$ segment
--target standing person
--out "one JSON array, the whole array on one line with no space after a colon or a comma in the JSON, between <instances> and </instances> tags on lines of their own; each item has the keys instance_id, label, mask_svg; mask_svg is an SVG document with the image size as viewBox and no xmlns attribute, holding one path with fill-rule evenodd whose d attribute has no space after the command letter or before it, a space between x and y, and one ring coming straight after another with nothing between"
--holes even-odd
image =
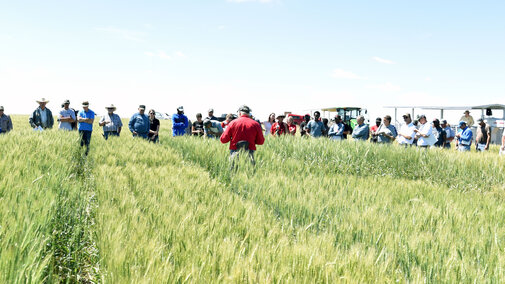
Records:
<instances>
[{"instance_id":1,"label":"standing person","mask_svg":"<svg viewBox=\"0 0 505 284\"><path fill-rule=\"evenodd\" d=\"M294 124L294 120L292 116L289 116L287 119L288 133L293 136L296 134L296 124Z\"/></svg>"},{"instance_id":2,"label":"standing person","mask_svg":"<svg viewBox=\"0 0 505 284\"><path fill-rule=\"evenodd\" d=\"M328 137L329 125L328 127L329 120L327 118L323 118L322 121L324 126L324 130L322 132L322 136L327 137Z\"/></svg>"},{"instance_id":3,"label":"standing person","mask_svg":"<svg viewBox=\"0 0 505 284\"><path fill-rule=\"evenodd\" d=\"M44 98L40 98L42 99L36 101L39 105L39 106L31 115L29 119L29 122L32 128L37 129L35 128L44 129L48 129L52 128L54 123L54 119L52 115L52 113L47 107L46 109L46 104L50 102Z\"/></svg>"},{"instance_id":4,"label":"standing person","mask_svg":"<svg viewBox=\"0 0 505 284\"><path fill-rule=\"evenodd\" d=\"M373 143L377 143L378 137L377 131L382 122L382 119L379 117L377 117L376 120L375 125L373 125L370 129L370 133L371 139L369 140Z\"/></svg>"},{"instance_id":5,"label":"standing person","mask_svg":"<svg viewBox=\"0 0 505 284\"><path fill-rule=\"evenodd\" d=\"M211 108L208 111L208 117L205 118L205 120L217 120L217 119L214 115L214 110L215 109Z\"/></svg>"},{"instance_id":6,"label":"standing person","mask_svg":"<svg viewBox=\"0 0 505 284\"><path fill-rule=\"evenodd\" d=\"M433 146L438 147L444 147L444 146L446 139L446 131L440 126L440 122L438 119L434 119L433 122L433 131L434 137L436 140Z\"/></svg>"},{"instance_id":7,"label":"standing person","mask_svg":"<svg viewBox=\"0 0 505 284\"><path fill-rule=\"evenodd\" d=\"M218 138L222 135L223 131L223 129L219 121L215 120L206 119L203 121L205 137L209 138L213 138L217 139Z\"/></svg>"},{"instance_id":8,"label":"standing person","mask_svg":"<svg viewBox=\"0 0 505 284\"><path fill-rule=\"evenodd\" d=\"M256 149L256 145L263 145L265 139L263 135L262 129L260 124L249 117L251 111L249 107L244 105L239 108L239 117L231 122L221 136L220 141L224 144L230 142L230 156L232 160L232 170L234 166L233 160L236 158L240 150L247 151L253 165L255 164L254 153Z\"/></svg>"},{"instance_id":9,"label":"standing person","mask_svg":"<svg viewBox=\"0 0 505 284\"><path fill-rule=\"evenodd\" d=\"M391 124L391 116L387 115L383 118L383 122L379 127L376 132L377 138L377 143L392 143L395 139L397 135L397 131L395 127Z\"/></svg>"},{"instance_id":10,"label":"standing person","mask_svg":"<svg viewBox=\"0 0 505 284\"><path fill-rule=\"evenodd\" d=\"M231 113L226 115L225 121L222 122L221 125L224 130L227 126L234 118L233 113L232 115Z\"/></svg>"},{"instance_id":11,"label":"standing person","mask_svg":"<svg viewBox=\"0 0 505 284\"><path fill-rule=\"evenodd\" d=\"M433 129L431 125L432 124L427 123L427 119L425 115L423 114L418 117L419 127L419 129L414 130L416 133L417 142L417 146L421 148L426 148L430 147L434 144L436 140L433 134Z\"/></svg>"},{"instance_id":12,"label":"standing person","mask_svg":"<svg viewBox=\"0 0 505 284\"><path fill-rule=\"evenodd\" d=\"M357 124L352 134L352 138L355 140L360 140L364 141L368 140L370 131L368 125L363 122L365 122L365 118L362 114L357 117Z\"/></svg>"},{"instance_id":13,"label":"standing person","mask_svg":"<svg viewBox=\"0 0 505 284\"><path fill-rule=\"evenodd\" d=\"M326 130L324 125L322 121L320 121L320 112L315 110L314 115L314 119L308 122L307 126L306 127L306 134L311 137L317 138L322 136L322 132Z\"/></svg>"},{"instance_id":14,"label":"standing person","mask_svg":"<svg viewBox=\"0 0 505 284\"><path fill-rule=\"evenodd\" d=\"M401 126L397 138L397 140L400 145L404 145L405 147L410 146L411 146L414 140L416 134L415 129L416 131L416 128L412 121L410 113L405 113L403 116L404 122Z\"/></svg>"},{"instance_id":15,"label":"standing person","mask_svg":"<svg viewBox=\"0 0 505 284\"><path fill-rule=\"evenodd\" d=\"M284 135L288 133L288 125L282 121L286 117L283 115L279 115L276 117L277 121L272 125L270 133L275 136L279 136Z\"/></svg>"},{"instance_id":16,"label":"standing person","mask_svg":"<svg viewBox=\"0 0 505 284\"><path fill-rule=\"evenodd\" d=\"M447 122L447 120L442 120L441 123L441 127L445 130L446 134L446 139L443 147L449 149L452 141L454 140L455 136L455 134L453 130Z\"/></svg>"},{"instance_id":17,"label":"standing person","mask_svg":"<svg viewBox=\"0 0 505 284\"><path fill-rule=\"evenodd\" d=\"M268 118L268 120L263 122L262 124L263 124L265 131L264 137L265 135L265 137L269 135L270 135L272 126L275 122L275 113L271 113Z\"/></svg>"},{"instance_id":18,"label":"standing person","mask_svg":"<svg viewBox=\"0 0 505 284\"><path fill-rule=\"evenodd\" d=\"M196 136L200 136L200 137L204 135L204 127L201 113L197 113L196 116L196 120L192 125L192 135Z\"/></svg>"},{"instance_id":19,"label":"standing person","mask_svg":"<svg viewBox=\"0 0 505 284\"><path fill-rule=\"evenodd\" d=\"M476 150L479 151L484 151L489 150L489 147L491 139L491 129L489 125L486 125L485 121L481 118L479 119L478 120L478 124L476 132Z\"/></svg>"},{"instance_id":20,"label":"standing person","mask_svg":"<svg viewBox=\"0 0 505 284\"><path fill-rule=\"evenodd\" d=\"M144 139L148 139L148 135L150 130L150 123L149 119L145 114L145 105L140 105L138 109L138 112L134 114L131 118L129 122L129 129L134 137L140 137Z\"/></svg>"},{"instance_id":21,"label":"standing person","mask_svg":"<svg viewBox=\"0 0 505 284\"><path fill-rule=\"evenodd\" d=\"M458 150L461 151L470 151L470 149L472 141L473 133L470 128L471 127L468 127L465 121L460 121L459 124L459 128L462 130L455 136L458 140Z\"/></svg>"},{"instance_id":22,"label":"standing person","mask_svg":"<svg viewBox=\"0 0 505 284\"><path fill-rule=\"evenodd\" d=\"M184 115L184 110L183 106L181 106L177 108L177 113L173 115L172 116L172 124L173 136L183 136L185 133L185 131L189 124L188 122L188 118Z\"/></svg>"},{"instance_id":23,"label":"standing person","mask_svg":"<svg viewBox=\"0 0 505 284\"><path fill-rule=\"evenodd\" d=\"M335 122L330 128L328 132L328 135L330 139L335 141L339 141L343 139L343 135L344 131L345 128L340 115L336 115L335 118Z\"/></svg>"},{"instance_id":24,"label":"standing person","mask_svg":"<svg viewBox=\"0 0 505 284\"><path fill-rule=\"evenodd\" d=\"M149 112L150 129L148 135L149 142L157 143L159 140L159 135L160 121L155 117L156 113L155 110L151 109Z\"/></svg>"},{"instance_id":25,"label":"standing person","mask_svg":"<svg viewBox=\"0 0 505 284\"><path fill-rule=\"evenodd\" d=\"M301 137L307 137L307 126L310 121L310 115L306 114L304 117L304 122L303 120L300 124L300 133Z\"/></svg>"},{"instance_id":26,"label":"standing person","mask_svg":"<svg viewBox=\"0 0 505 284\"><path fill-rule=\"evenodd\" d=\"M474 120L472 116L471 117L470 112L471 111L467 110L463 113L465 114L460 118L460 121L464 121L465 122L467 126L471 128L474 124Z\"/></svg>"},{"instance_id":27,"label":"standing person","mask_svg":"<svg viewBox=\"0 0 505 284\"><path fill-rule=\"evenodd\" d=\"M59 129L62 130L72 131L73 129L72 125L76 120L76 118L75 111L69 108L70 102L68 99L63 102L63 109L60 111L58 119L59 123Z\"/></svg>"},{"instance_id":28,"label":"standing person","mask_svg":"<svg viewBox=\"0 0 505 284\"><path fill-rule=\"evenodd\" d=\"M89 147L91 138L92 130L95 114L92 110L89 109L89 102L85 101L82 104L83 109L78 114L77 121L79 122L78 126L78 130L81 138L81 142L80 143L81 147L85 146L86 148L85 155L87 156L89 152Z\"/></svg>"},{"instance_id":29,"label":"standing person","mask_svg":"<svg viewBox=\"0 0 505 284\"><path fill-rule=\"evenodd\" d=\"M116 108L112 103L111 105L106 107L107 113L107 114L103 116L99 122L99 126L103 126L103 135L106 141L107 140L109 136L120 136L123 124L119 115L118 115L113 112L117 109Z\"/></svg>"},{"instance_id":30,"label":"standing person","mask_svg":"<svg viewBox=\"0 0 505 284\"><path fill-rule=\"evenodd\" d=\"M347 139L347 135L352 135L353 131L352 127L349 125L349 121L348 123L344 122L342 122L344 126L343 139Z\"/></svg>"},{"instance_id":31,"label":"standing person","mask_svg":"<svg viewBox=\"0 0 505 284\"><path fill-rule=\"evenodd\" d=\"M2 106L0 106L0 134L9 132L10 131L13 129L12 121L9 115L5 115L4 112L4 107Z\"/></svg>"}]
</instances>

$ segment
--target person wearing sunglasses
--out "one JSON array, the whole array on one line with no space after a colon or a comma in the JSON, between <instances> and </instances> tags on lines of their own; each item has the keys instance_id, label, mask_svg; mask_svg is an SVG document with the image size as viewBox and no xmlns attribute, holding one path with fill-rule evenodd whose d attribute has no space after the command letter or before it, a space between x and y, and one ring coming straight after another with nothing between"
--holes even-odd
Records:
<instances>
[{"instance_id":1,"label":"person wearing sunglasses","mask_svg":"<svg viewBox=\"0 0 505 284\"><path fill-rule=\"evenodd\" d=\"M150 142L157 143L159 140L159 135L160 121L156 118L156 114L154 110L152 108L149 112L150 128L148 136Z\"/></svg>"}]
</instances>

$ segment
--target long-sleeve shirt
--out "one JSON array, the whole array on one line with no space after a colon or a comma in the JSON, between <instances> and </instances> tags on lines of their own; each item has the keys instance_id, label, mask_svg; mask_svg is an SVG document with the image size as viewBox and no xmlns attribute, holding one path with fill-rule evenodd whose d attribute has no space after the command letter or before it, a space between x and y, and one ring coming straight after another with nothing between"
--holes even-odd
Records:
<instances>
[{"instance_id":1,"label":"long-sleeve shirt","mask_svg":"<svg viewBox=\"0 0 505 284\"><path fill-rule=\"evenodd\" d=\"M237 150L237 142L242 141L249 141L249 150L256 151L256 145L262 145L265 141L262 129L260 124L247 116L248 115L243 115L237 119L233 120L227 127L223 134L221 135L220 140L222 143L226 143L230 142L230 150Z\"/></svg>"},{"instance_id":2,"label":"long-sleeve shirt","mask_svg":"<svg viewBox=\"0 0 505 284\"><path fill-rule=\"evenodd\" d=\"M357 125L354 129L352 134L352 138L356 140L368 140L370 131L369 132L369 128L367 124L363 124L361 125Z\"/></svg>"},{"instance_id":3,"label":"long-sleeve shirt","mask_svg":"<svg viewBox=\"0 0 505 284\"><path fill-rule=\"evenodd\" d=\"M185 134L185 130L188 126L188 121L187 117L183 114L173 114L172 117L172 124L173 136L181 136Z\"/></svg>"},{"instance_id":4,"label":"long-sleeve shirt","mask_svg":"<svg viewBox=\"0 0 505 284\"><path fill-rule=\"evenodd\" d=\"M43 111L39 106L31 115L29 119L29 122L32 128L36 128L36 127L40 126L45 129L48 128L52 128L54 123L54 119L52 115L52 112L47 108L46 107Z\"/></svg>"},{"instance_id":5,"label":"long-sleeve shirt","mask_svg":"<svg viewBox=\"0 0 505 284\"><path fill-rule=\"evenodd\" d=\"M129 122L129 129L132 133L135 132L142 135L147 135L149 132L150 127L150 123L149 118L145 115L146 114L142 115L139 113L135 113L131 118Z\"/></svg>"},{"instance_id":6,"label":"long-sleeve shirt","mask_svg":"<svg viewBox=\"0 0 505 284\"><path fill-rule=\"evenodd\" d=\"M465 127L462 131L459 138L458 139L458 143L461 145L470 146L472 142L473 133L469 127Z\"/></svg>"},{"instance_id":7,"label":"long-sleeve shirt","mask_svg":"<svg viewBox=\"0 0 505 284\"><path fill-rule=\"evenodd\" d=\"M12 121L10 117L10 116L3 114L0 117L0 133L3 133L11 131L13 128Z\"/></svg>"},{"instance_id":8,"label":"long-sleeve shirt","mask_svg":"<svg viewBox=\"0 0 505 284\"><path fill-rule=\"evenodd\" d=\"M344 124L342 123L334 123L330 128L328 132L328 136L333 140L341 140L343 137L343 133L345 129Z\"/></svg>"}]
</instances>

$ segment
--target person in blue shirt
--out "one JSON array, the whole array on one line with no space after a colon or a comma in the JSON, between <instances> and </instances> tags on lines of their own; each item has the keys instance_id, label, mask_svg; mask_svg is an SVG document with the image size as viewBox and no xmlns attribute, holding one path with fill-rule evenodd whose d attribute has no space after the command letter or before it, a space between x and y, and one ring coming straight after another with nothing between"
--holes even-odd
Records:
<instances>
[{"instance_id":1,"label":"person in blue shirt","mask_svg":"<svg viewBox=\"0 0 505 284\"><path fill-rule=\"evenodd\" d=\"M89 109L89 102L85 101L82 104L83 109L78 114L78 129L81 139L80 143L81 147L86 146L85 156L87 156L89 152L89 148L92 131L95 114L92 110Z\"/></svg>"},{"instance_id":2,"label":"person in blue shirt","mask_svg":"<svg viewBox=\"0 0 505 284\"><path fill-rule=\"evenodd\" d=\"M322 136L323 131L327 130L326 129L322 121L320 121L320 112L315 110L314 115L314 119L308 122L306 126L305 125L306 135L317 138Z\"/></svg>"},{"instance_id":3,"label":"person in blue shirt","mask_svg":"<svg viewBox=\"0 0 505 284\"><path fill-rule=\"evenodd\" d=\"M368 125L364 123L365 121L365 117L362 115L361 115L357 117L357 124L354 129L352 134L352 138L356 140L360 140L364 141L368 140L370 131Z\"/></svg>"},{"instance_id":4,"label":"person in blue shirt","mask_svg":"<svg viewBox=\"0 0 505 284\"><path fill-rule=\"evenodd\" d=\"M473 133L469 127L467 127L467 125L465 121L460 121L459 123L459 127L462 131L455 135L458 140L458 150L461 151L470 151L470 147L472 142L473 134Z\"/></svg>"},{"instance_id":5,"label":"person in blue shirt","mask_svg":"<svg viewBox=\"0 0 505 284\"><path fill-rule=\"evenodd\" d=\"M182 136L185 134L185 130L188 126L188 119L184 114L184 109L181 105L178 109L177 107L177 113L173 115L172 116L172 120L173 136Z\"/></svg>"},{"instance_id":6,"label":"person in blue shirt","mask_svg":"<svg viewBox=\"0 0 505 284\"><path fill-rule=\"evenodd\" d=\"M148 136L150 128L150 121L147 115L145 115L145 105L140 105L138 109L138 113L135 113L131 118L129 122L129 129L134 137L140 137L144 139L148 139Z\"/></svg>"},{"instance_id":7,"label":"person in blue shirt","mask_svg":"<svg viewBox=\"0 0 505 284\"><path fill-rule=\"evenodd\" d=\"M329 128L328 135L330 139L335 141L339 141L343 139L344 130L345 128L340 115L336 115L335 118L335 123Z\"/></svg>"}]
</instances>

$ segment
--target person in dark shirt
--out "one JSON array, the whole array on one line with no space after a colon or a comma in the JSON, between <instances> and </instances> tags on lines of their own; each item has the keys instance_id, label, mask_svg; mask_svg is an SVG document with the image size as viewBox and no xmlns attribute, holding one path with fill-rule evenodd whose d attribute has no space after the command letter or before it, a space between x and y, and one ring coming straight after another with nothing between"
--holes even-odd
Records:
<instances>
[{"instance_id":1,"label":"person in dark shirt","mask_svg":"<svg viewBox=\"0 0 505 284\"><path fill-rule=\"evenodd\" d=\"M303 120L300 124L300 134L303 138L303 136L307 136L306 132L306 128L308 123L310 120L310 115L306 114L304 117L304 122Z\"/></svg>"},{"instance_id":2,"label":"person in dark shirt","mask_svg":"<svg viewBox=\"0 0 505 284\"><path fill-rule=\"evenodd\" d=\"M345 123L343 123L344 125L343 139L347 139L347 135L352 135L353 128L352 130L352 128L349 124L349 122Z\"/></svg>"},{"instance_id":3,"label":"person in dark shirt","mask_svg":"<svg viewBox=\"0 0 505 284\"><path fill-rule=\"evenodd\" d=\"M216 120L218 119L214 116L214 112L213 108L210 108L208 111L208 117L204 118L207 120Z\"/></svg>"},{"instance_id":4,"label":"person in dark shirt","mask_svg":"<svg viewBox=\"0 0 505 284\"><path fill-rule=\"evenodd\" d=\"M325 127L325 128L322 132L322 136L327 137L328 137L329 125L328 127L329 120L327 118L323 118L322 120L323 124Z\"/></svg>"},{"instance_id":5,"label":"person in dark shirt","mask_svg":"<svg viewBox=\"0 0 505 284\"><path fill-rule=\"evenodd\" d=\"M434 119L433 122L433 131L434 135L437 140L434 144L433 146L438 147L443 147L445 143L446 139L446 131L440 126L440 122L438 119Z\"/></svg>"},{"instance_id":6,"label":"person in dark shirt","mask_svg":"<svg viewBox=\"0 0 505 284\"><path fill-rule=\"evenodd\" d=\"M151 109L149 112L150 129L148 134L148 138L149 142L157 143L159 140L159 134L160 122L155 116L155 110Z\"/></svg>"},{"instance_id":7,"label":"person in dark shirt","mask_svg":"<svg viewBox=\"0 0 505 284\"><path fill-rule=\"evenodd\" d=\"M204 126L201 113L197 113L196 115L196 119L197 119L192 125L192 135L201 137L202 136L204 135Z\"/></svg>"}]
</instances>

